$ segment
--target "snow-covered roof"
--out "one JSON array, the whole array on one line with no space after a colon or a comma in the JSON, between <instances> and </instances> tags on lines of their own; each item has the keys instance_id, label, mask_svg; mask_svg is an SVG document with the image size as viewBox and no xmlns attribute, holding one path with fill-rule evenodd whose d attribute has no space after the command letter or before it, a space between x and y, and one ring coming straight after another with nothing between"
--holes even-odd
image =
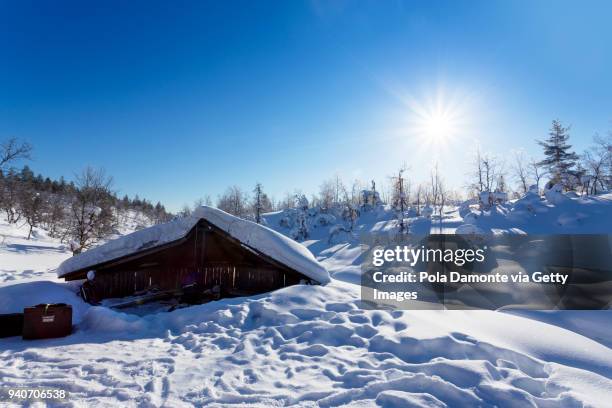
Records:
<instances>
[{"instance_id":1,"label":"snow-covered roof","mask_svg":"<svg viewBox=\"0 0 612 408\"><path fill-rule=\"evenodd\" d=\"M144 250L154 248L181 239L202 219L224 231L248 247L256 250L320 283L326 283L330 280L328 271L315 259L313 255L306 247L267 227L234 216L214 208L203 206L196 209L191 216L180 218L167 223L157 225L137 231L119 238L70 258L63 262L57 270L58 278L70 273L87 268Z\"/></svg>"}]
</instances>

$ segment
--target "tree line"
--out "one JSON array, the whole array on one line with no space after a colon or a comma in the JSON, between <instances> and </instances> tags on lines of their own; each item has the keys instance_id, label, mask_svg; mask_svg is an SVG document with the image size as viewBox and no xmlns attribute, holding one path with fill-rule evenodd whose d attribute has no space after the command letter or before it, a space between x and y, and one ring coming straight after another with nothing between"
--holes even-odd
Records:
<instances>
[{"instance_id":1,"label":"tree line","mask_svg":"<svg viewBox=\"0 0 612 408\"><path fill-rule=\"evenodd\" d=\"M401 229L406 212L412 212L414 216L438 214L441 219L444 207L449 204L457 204L465 198L480 199L482 193L493 192L519 197L536 187L537 191L559 184L567 191L574 191L580 194L594 194L612 190L612 132L604 136L595 136L590 147L581 154L574 153L569 141L571 128L554 119L546 139L535 141L542 147L543 159L527 158L524 152L518 151L505 159L477 150L474 155L464 192L449 189L437 165L432 168L426 180L415 184L410 177L410 167L405 164L381 186L373 180L366 182L356 179L347 185L338 174L321 184L318 192L308 197L299 190L286 194L284 198L276 200L264 191L264 186L258 182L250 192L238 186L231 186L213 202L209 194L199 199L191 206L185 205L178 215L183 217L192 213L193 208L203 205L214 206L231 214L260 223L264 213L292 208L302 211L316 207L320 213L333 213L352 223L363 208L387 203L397 211ZM69 183L63 179L53 180L35 174L25 165L20 171L11 166L16 161L29 159L32 149L29 144L10 139L0 145L0 207L9 223L24 221L30 228L29 237L34 227L43 227L53 236L70 243L74 252L78 253L112 234L118 226L120 214L132 210L145 215L154 223L166 222L173 217L160 202L154 205L145 199L124 197L119 199L112 189L113 180L101 170L86 168Z\"/></svg>"},{"instance_id":2,"label":"tree line","mask_svg":"<svg viewBox=\"0 0 612 408\"><path fill-rule=\"evenodd\" d=\"M534 188L539 192L559 183L565 191L574 191L582 195L595 194L612 190L612 131L605 136L595 135L590 146L581 154L575 153L569 141L571 128L562 124L559 120L553 120L547 138L535 141L542 149L542 158L527 157L523 151L515 151L507 157L501 158L477 149L473 156L463 191L455 190L448 187L437 165L434 165L426 179L416 184L410 177L410 167L404 164L378 188L373 180L369 182L354 180L348 185L337 175L321 184L318 192L307 197L299 190L289 193L282 199L277 201L263 193L261 182L256 184L252 195L237 186L230 187L216 200L216 207L240 217L260 221L260 213L299 207L306 201L311 208L316 207L324 213L335 207L347 210L367 205L374 193L381 203L388 204L401 213L410 210L418 216L425 210L426 215L436 212L441 216L445 205L468 199L479 200L482 193L501 193L510 198L518 198ZM204 203L213 205L210 195L197 201L196 205ZM191 212L189 206L185 206L183 213Z\"/></svg>"},{"instance_id":3,"label":"tree line","mask_svg":"<svg viewBox=\"0 0 612 408\"><path fill-rule=\"evenodd\" d=\"M19 160L27 160L31 158L32 146L16 139L10 139L0 145L0 209L9 223L24 223L29 227L27 239L31 239L34 228L39 227L46 229L51 237L58 238L69 244L74 254L79 253L112 234L117 232L120 216L131 210L145 215L153 223L167 222L171 216L161 203L154 204L137 196L131 199L127 195L120 199L113 190L113 179L102 170L88 167L75 176L75 180L67 182L62 176L58 181L35 173L26 165L19 170L12 166Z\"/></svg>"},{"instance_id":4,"label":"tree line","mask_svg":"<svg viewBox=\"0 0 612 408\"><path fill-rule=\"evenodd\" d=\"M612 190L612 131L605 136L595 135L590 146L581 154L576 153L569 142L571 126L565 126L558 120L553 120L547 138L536 141L543 151L543 159L528 158L523 151L516 151L506 160L477 150L472 163L473 171L469 174L470 180L467 186L468 192L473 196L483 192L497 192L510 193L516 197L527 193L532 185L539 191L557 184L561 185L564 191L574 191L582 195L595 194ZM513 189L508 182L509 178L516 184ZM542 186L542 180L547 180L546 184Z\"/></svg>"}]
</instances>

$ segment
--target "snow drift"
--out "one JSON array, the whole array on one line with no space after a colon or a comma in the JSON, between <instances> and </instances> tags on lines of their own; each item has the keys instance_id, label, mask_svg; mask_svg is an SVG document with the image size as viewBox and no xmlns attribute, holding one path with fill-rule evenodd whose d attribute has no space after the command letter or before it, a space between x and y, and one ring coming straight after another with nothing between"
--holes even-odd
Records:
<instances>
[{"instance_id":1,"label":"snow drift","mask_svg":"<svg viewBox=\"0 0 612 408\"><path fill-rule=\"evenodd\" d=\"M357 239L329 243L330 230L340 221L314 213L312 227L304 243L333 277L329 285L297 285L256 296L226 299L170 312L140 316L85 304L75 296L76 289L66 283L34 283L32 279L56 280L43 270L69 255L50 240L18 241L20 234L0 223L0 235L7 235L6 244L0 244L0 276L14 277L0 285L0 312L15 312L26 304L45 301L37 296L51 294L54 301L72 303L78 310L75 332L67 338L23 342L20 338L0 339L0 382L6 386L49 387L68 389L75 404L88 406L257 407L289 406L304 407L405 407L416 406L439 407L471 406L490 407L608 407L612 388L609 310L535 312L364 310L358 286L347 282L359 282L361 251ZM558 205L534 194L517 201L499 204L487 211L475 210L476 202L448 211L443 219L407 218L412 232L417 229L426 233L440 224L440 229L452 232L465 223L490 233L494 230L556 233L568 231L584 233L610 231L612 196L581 198L569 197ZM269 251L285 249L299 260L284 259L283 263L316 262L308 250L288 239L215 210L205 208L195 212L255 249L262 242L276 242ZM354 225L355 233L398 230L396 212L382 207L363 212ZM180 237L193 221L179 219L164 232L156 228L139 231L137 244L128 239L122 245L154 245L172 236ZM291 227L282 225L283 211L266 215L266 224L290 235ZM563 213L572 224L556 224ZM114 241L104 250L113 256Z\"/></svg>"}]
</instances>

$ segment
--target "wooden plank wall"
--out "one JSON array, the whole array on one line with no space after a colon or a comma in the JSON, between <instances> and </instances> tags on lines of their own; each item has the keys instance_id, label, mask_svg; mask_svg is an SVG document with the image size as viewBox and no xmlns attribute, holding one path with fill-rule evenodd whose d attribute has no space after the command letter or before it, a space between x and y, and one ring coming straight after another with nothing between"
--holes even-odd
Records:
<instances>
[{"instance_id":1,"label":"wooden plank wall","mask_svg":"<svg viewBox=\"0 0 612 408\"><path fill-rule=\"evenodd\" d=\"M162 290L180 289L184 285L197 282L206 290L220 284L224 288L246 293L261 293L297 283L304 277L294 271L274 265L233 241L227 239L204 224L194 228L183 243L146 256L97 271L95 281L95 292L98 299L124 297L155 288Z\"/></svg>"}]
</instances>

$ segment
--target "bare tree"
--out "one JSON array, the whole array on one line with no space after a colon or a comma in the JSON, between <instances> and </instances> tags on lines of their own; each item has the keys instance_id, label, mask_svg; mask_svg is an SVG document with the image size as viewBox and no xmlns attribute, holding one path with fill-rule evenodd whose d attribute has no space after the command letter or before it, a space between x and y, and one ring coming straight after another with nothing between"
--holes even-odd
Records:
<instances>
[{"instance_id":1,"label":"bare tree","mask_svg":"<svg viewBox=\"0 0 612 408\"><path fill-rule=\"evenodd\" d=\"M14 223L18 222L21 216L18 204L19 200L19 182L18 177L14 170L10 169L7 174L0 179L0 207L6 214L7 221L10 223Z\"/></svg>"},{"instance_id":2,"label":"bare tree","mask_svg":"<svg viewBox=\"0 0 612 408\"><path fill-rule=\"evenodd\" d=\"M178 214L179 217L186 217L191 216L191 215L193 212L192 208L186 203L182 205L182 207Z\"/></svg>"},{"instance_id":3,"label":"bare tree","mask_svg":"<svg viewBox=\"0 0 612 408\"><path fill-rule=\"evenodd\" d=\"M335 205L340 204L342 199L343 193L345 191L345 187L343 182L339 175L337 173L333 181L334 185L334 203Z\"/></svg>"},{"instance_id":4,"label":"bare tree","mask_svg":"<svg viewBox=\"0 0 612 408\"><path fill-rule=\"evenodd\" d=\"M423 186L420 184L418 184L416 192L416 216L420 216L420 209L422 200L423 190Z\"/></svg>"},{"instance_id":5,"label":"bare tree","mask_svg":"<svg viewBox=\"0 0 612 408\"><path fill-rule=\"evenodd\" d=\"M470 178L470 182L468 184L468 188L476 195L486 191L493 191L494 187L499 180L500 174L503 174L503 163L498 160L495 156L488 154L482 154L479 148L475 154L473 160L473 171L469 174Z\"/></svg>"},{"instance_id":6,"label":"bare tree","mask_svg":"<svg viewBox=\"0 0 612 408\"><path fill-rule=\"evenodd\" d=\"M471 180L467 187L478 195L485 190L485 174L483 166L483 160L480 148L478 148L474 155L473 160L473 170L470 174L470 178Z\"/></svg>"},{"instance_id":7,"label":"bare tree","mask_svg":"<svg viewBox=\"0 0 612 408\"><path fill-rule=\"evenodd\" d=\"M319 199L321 208L325 211L330 210L335 202L335 192L336 186L332 180L327 180L322 183L320 187L319 194Z\"/></svg>"},{"instance_id":8,"label":"bare tree","mask_svg":"<svg viewBox=\"0 0 612 408\"><path fill-rule=\"evenodd\" d=\"M493 187L493 184L497 177L496 171L497 169L496 163L493 157L488 155L482 156L482 162L481 166L484 178L484 185L485 191L492 191Z\"/></svg>"},{"instance_id":9,"label":"bare tree","mask_svg":"<svg viewBox=\"0 0 612 408\"><path fill-rule=\"evenodd\" d=\"M27 239L31 239L32 232L34 227L38 227L43 220L43 215L45 208L45 202L40 193L34 191L34 189L24 185L19 193L19 203L21 210L21 212L26 222L29 227Z\"/></svg>"},{"instance_id":10,"label":"bare tree","mask_svg":"<svg viewBox=\"0 0 612 408\"><path fill-rule=\"evenodd\" d=\"M204 205L204 199L200 197L195 200L194 199L193 209L195 210L200 207Z\"/></svg>"},{"instance_id":11,"label":"bare tree","mask_svg":"<svg viewBox=\"0 0 612 408\"><path fill-rule=\"evenodd\" d=\"M247 208L248 198L245 192L239 186L230 186L222 196L220 196L217 202L217 208L218 208L226 212L241 218L247 218L249 214Z\"/></svg>"},{"instance_id":12,"label":"bare tree","mask_svg":"<svg viewBox=\"0 0 612 408\"><path fill-rule=\"evenodd\" d=\"M544 167L542 167L538 161L532 158L529 163L528 165L529 171L536 184L536 186L539 191L540 187L540 180L544 177L545 177L548 172L547 171Z\"/></svg>"},{"instance_id":13,"label":"bare tree","mask_svg":"<svg viewBox=\"0 0 612 408\"><path fill-rule=\"evenodd\" d=\"M77 175L75 184L76 190L71 204L69 234L72 239L71 244L74 255L91 246L111 233L115 223L112 207L114 200L111 188L113 182L112 178L106 175L104 170L87 167L83 172Z\"/></svg>"},{"instance_id":14,"label":"bare tree","mask_svg":"<svg viewBox=\"0 0 612 408\"><path fill-rule=\"evenodd\" d=\"M364 184L360 181L356 179L352 183L351 187L350 198L351 203L356 206L360 206L361 204L362 198L363 198L361 193L364 188Z\"/></svg>"},{"instance_id":15,"label":"bare tree","mask_svg":"<svg viewBox=\"0 0 612 408\"><path fill-rule=\"evenodd\" d=\"M514 162L512 168L513 175L519 184L519 186L523 194L527 193L529 187L528 176L529 178L528 165L525 158L524 152L520 151L514 152Z\"/></svg>"},{"instance_id":16,"label":"bare tree","mask_svg":"<svg viewBox=\"0 0 612 408\"><path fill-rule=\"evenodd\" d=\"M196 209L202 206L212 206L212 202L211 198L209 194L206 194L202 197L200 197L195 200L193 205L194 209Z\"/></svg>"},{"instance_id":17,"label":"bare tree","mask_svg":"<svg viewBox=\"0 0 612 408\"><path fill-rule=\"evenodd\" d=\"M60 232L63 228L66 216L67 201L63 195L59 194L51 194L46 201L46 211L43 218L44 226L47 230L50 236L55 238L60 237Z\"/></svg>"},{"instance_id":18,"label":"bare tree","mask_svg":"<svg viewBox=\"0 0 612 408\"><path fill-rule=\"evenodd\" d=\"M32 146L26 142L21 142L16 138L11 138L6 141L1 143L0 144L0 169L4 168L9 164L17 160L24 159L31 159Z\"/></svg>"},{"instance_id":19,"label":"bare tree","mask_svg":"<svg viewBox=\"0 0 612 408\"><path fill-rule=\"evenodd\" d=\"M440 229L442 224L444 206L445 206L448 198L448 194L445 188L444 182L441 176L439 170L437 163L432 170L430 174L430 182L431 200L434 212L437 207L440 223Z\"/></svg>"},{"instance_id":20,"label":"bare tree","mask_svg":"<svg viewBox=\"0 0 612 408\"><path fill-rule=\"evenodd\" d=\"M286 192L284 198L278 202L276 207L281 210L286 209L294 208L295 206L295 194L292 194L288 192Z\"/></svg>"},{"instance_id":21,"label":"bare tree","mask_svg":"<svg viewBox=\"0 0 612 408\"><path fill-rule=\"evenodd\" d=\"M440 189L441 185L441 181L438 169L438 164L436 163L434 167L430 173L430 185L431 199L431 203L435 211L435 209L439 202L441 192Z\"/></svg>"},{"instance_id":22,"label":"bare tree","mask_svg":"<svg viewBox=\"0 0 612 408\"><path fill-rule=\"evenodd\" d=\"M610 173L612 157L612 133L606 137L596 136L593 138L594 143L582 156L582 160L588 181L588 191L592 194L598 194L598 187L602 190L608 189L610 183L611 177Z\"/></svg>"},{"instance_id":23,"label":"bare tree","mask_svg":"<svg viewBox=\"0 0 612 408\"><path fill-rule=\"evenodd\" d=\"M444 182L441 177L438 177L438 185L437 190L438 188L439 202L439 207L438 211L439 213L440 233L442 233L443 216L444 212L444 208L447 203L449 196L449 194L445 187Z\"/></svg>"}]
</instances>

